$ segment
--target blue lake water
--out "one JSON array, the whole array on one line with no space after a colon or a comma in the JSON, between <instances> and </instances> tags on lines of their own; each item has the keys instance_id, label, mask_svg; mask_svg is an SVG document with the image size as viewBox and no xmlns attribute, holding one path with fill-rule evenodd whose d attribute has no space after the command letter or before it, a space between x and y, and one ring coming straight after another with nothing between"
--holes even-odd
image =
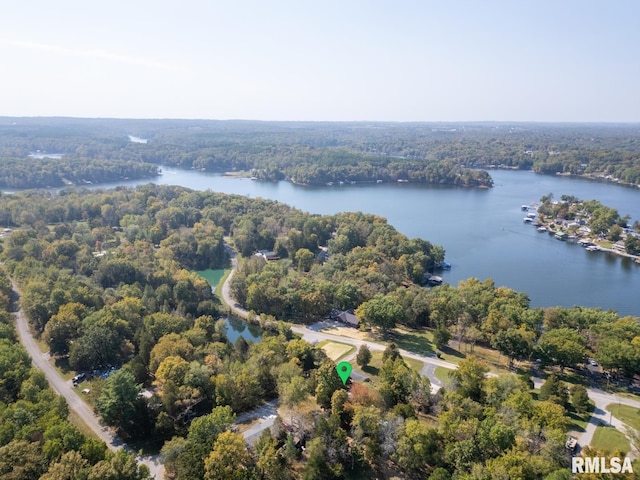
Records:
<instances>
[{"instance_id":1,"label":"blue lake water","mask_svg":"<svg viewBox=\"0 0 640 480\"><path fill-rule=\"evenodd\" d=\"M207 190L273 199L313 213L332 214L343 211L361 211L385 216L391 224L409 237L421 237L445 247L447 259L454 267L442 274L445 281L454 284L469 277L493 278L496 283L528 293L534 306L579 305L617 310L620 314L640 316L640 266L627 259L600 252L587 252L580 246L559 241L546 234L538 233L534 227L523 223L521 205L539 201L541 196L552 192L557 199L565 193L583 199L594 199L619 210L620 215L631 214L632 220L640 220L640 190L560 176L548 176L519 171L490 171L496 185L490 189L470 189L412 184L363 184L326 187L306 187L284 182L261 182L211 173L163 167L164 174L152 183L178 185L198 190ZM119 184L136 185L149 181L132 181Z\"/></svg>"}]
</instances>

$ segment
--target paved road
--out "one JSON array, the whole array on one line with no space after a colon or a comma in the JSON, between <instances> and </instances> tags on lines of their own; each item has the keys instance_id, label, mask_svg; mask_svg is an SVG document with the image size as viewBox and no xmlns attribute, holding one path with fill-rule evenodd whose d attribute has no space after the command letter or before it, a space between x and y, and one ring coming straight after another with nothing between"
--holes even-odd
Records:
<instances>
[{"instance_id":1,"label":"paved road","mask_svg":"<svg viewBox=\"0 0 640 480\"><path fill-rule=\"evenodd\" d=\"M630 458L634 459L638 457L640 453L633 441L634 435L630 434L633 430L606 410L606 407L612 404L619 404L629 406L640 409L640 401L612 394L596 388L587 388L589 398L594 402L594 410L588 422L584 432L579 432L574 435L578 441L578 445L582 447L590 445L597 427L601 424L612 426L624 434L630 442L632 451L627 454ZM536 388L540 388L544 382L538 377L534 377L534 384Z\"/></svg>"},{"instance_id":2,"label":"paved road","mask_svg":"<svg viewBox=\"0 0 640 480\"><path fill-rule=\"evenodd\" d=\"M252 421L257 419L261 420L258 423L252 426L243 433L243 437L248 444L253 445L264 430L272 426L277 416L277 411L278 399L266 403L249 412L244 413L238 416L236 420L236 424Z\"/></svg>"},{"instance_id":3,"label":"paved road","mask_svg":"<svg viewBox=\"0 0 640 480\"><path fill-rule=\"evenodd\" d=\"M27 320L21 307L15 314L16 326L20 340L32 359L34 366L43 371L49 383L55 392L65 398L70 409L74 411L93 432L112 450L124 448L135 454L125 443L109 429L101 425L98 418L91 409L78 395L72 386L70 381L65 381L50 363L48 353L42 353L29 330ZM160 480L164 478L164 468L161 462L160 456L141 456L136 454L138 461L145 464L149 469L153 478ZM17 285L13 284L14 291L18 292Z\"/></svg>"},{"instance_id":4,"label":"paved road","mask_svg":"<svg viewBox=\"0 0 640 480\"><path fill-rule=\"evenodd\" d=\"M606 409L608 405L617 403L634 407L640 409L640 401L618 396L595 388L587 388L590 399L594 401L596 407L594 413L589 422L585 431L578 436L578 441L581 446L590 445L596 428L601 422L609 426L610 415ZM300 335L307 341L314 344L325 340L333 340L350 344L358 348L365 344L372 350L384 350L387 346L375 342L360 340L324 332L316 327L307 327L293 326L292 331ZM403 357L415 359L425 363L420 373L428 377L434 391L441 387L441 382L435 375L435 367L440 366L451 369L456 369L457 365L435 358L400 349L400 353ZM223 299L237 316L247 319L248 311L240 307L230 295L229 283L237 266L237 261L231 247L227 247L232 254L232 271L223 285L222 292ZM628 427L616 418L612 416L611 425L623 432L627 431ZM632 450L630 456L637 457L639 453L632 441ZM538 378L534 378L535 387L539 389L543 382ZM490 372L489 376L496 376ZM631 442L631 435L627 435Z\"/></svg>"}]
</instances>

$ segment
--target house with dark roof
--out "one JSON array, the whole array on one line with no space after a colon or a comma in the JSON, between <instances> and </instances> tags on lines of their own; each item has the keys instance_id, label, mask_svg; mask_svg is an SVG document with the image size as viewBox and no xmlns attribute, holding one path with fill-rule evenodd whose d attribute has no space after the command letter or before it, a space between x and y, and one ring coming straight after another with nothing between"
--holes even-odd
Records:
<instances>
[{"instance_id":1,"label":"house with dark roof","mask_svg":"<svg viewBox=\"0 0 640 480\"><path fill-rule=\"evenodd\" d=\"M341 312L338 316L337 319L341 322L353 327L359 327L359 319L355 314L353 309L352 309Z\"/></svg>"}]
</instances>

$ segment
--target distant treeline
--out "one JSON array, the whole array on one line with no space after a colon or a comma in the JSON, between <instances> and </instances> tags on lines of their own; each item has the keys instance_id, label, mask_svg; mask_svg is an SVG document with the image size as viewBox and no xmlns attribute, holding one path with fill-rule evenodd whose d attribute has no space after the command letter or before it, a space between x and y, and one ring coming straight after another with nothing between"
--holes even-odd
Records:
<instances>
[{"instance_id":1,"label":"distant treeline","mask_svg":"<svg viewBox=\"0 0 640 480\"><path fill-rule=\"evenodd\" d=\"M297 183L319 185L334 182L392 181L405 180L424 183L469 186L492 186L492 179L482 168L511 168L533 170L538 173L581 175L629 184L640 184L640 130L639 125L459 123L270 122L185 120L118 120L51 118L2 118L0 122L0 185L13 187L59 185L62 177L75 181L104 181L155 175L151 164L211 171L245 171L262 180L290 180ZM64 154L65 168L58 159L25 160L36 151ZM129 140L129 134L144 139L148 143L136 143Z\"/></svg>"}]
</instances>

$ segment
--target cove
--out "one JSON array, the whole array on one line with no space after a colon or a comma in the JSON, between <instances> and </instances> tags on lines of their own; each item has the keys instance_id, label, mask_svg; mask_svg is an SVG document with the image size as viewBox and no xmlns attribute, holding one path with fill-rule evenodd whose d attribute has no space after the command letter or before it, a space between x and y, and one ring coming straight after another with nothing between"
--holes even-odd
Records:
<instances>
[{"instance_id":1,"label":"cove","mask_svg":"<svg viewBox=\"0 0 640 480\"><path fill-rule=\"evenodd\" d=\"M580 246L559 241L524 223L520 205L538 201L544 194L553 193L557 199L565 193L585 200L595 199L608 206L618 209L621 215L629 214L633 220L640 220L640 190L568 177L541 175L523 171L491 170L495 186L490 189L473 189L405 183L364 184L318 187L306 187L286 182L262 182L214 173L162 167L164 174L150 183L178 185L197 190L207 190L276 200L312 213L332 214L344 211L361 211L386 217L389 223L409 237L420 237L443 246L453 269L441 273L444 280L454 285L468 277L493 278L497 286L505 286L529 294L532 306L584 306L615 310L622 315L640 316L640 305L636 297L640 289L640 265L603 252L587 252ZM136 186L150 181L129 181L117 185ZM103 184L98 187L109 188L117 184Z\"/></svg>"}]
</instances>

